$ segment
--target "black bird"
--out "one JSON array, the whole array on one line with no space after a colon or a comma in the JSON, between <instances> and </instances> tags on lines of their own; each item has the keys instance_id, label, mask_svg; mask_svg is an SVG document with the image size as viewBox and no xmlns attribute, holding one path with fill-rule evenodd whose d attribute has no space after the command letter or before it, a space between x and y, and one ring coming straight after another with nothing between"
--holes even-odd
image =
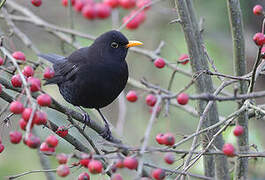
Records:
<instances>
[{"instance_id":1,"label":"black bird","mask_svg":"<svg viewBox=\"0 0 265 180\"><path fill-rule=\"evenodd\" d=\"M105 130L101 135L106 139L110 138L111 134L108 123L99 109L112 103L125 87L128 79L128 68L125 60L129 47L140 45L143 43L136 41L130 41L119 31L112 30L105 33L98 37L91 46L82 48L75 51L67 57L60 56L55 54L39 54L39 56L53 63L55 74L53 78L47 80L44 84L57 84L59 87L59 91L66 101L80 108L84 113L85 125L90 119L88 115L81 107L88 108L95 108L103 119L105 123Z\"/></svg>"}]
</instances>

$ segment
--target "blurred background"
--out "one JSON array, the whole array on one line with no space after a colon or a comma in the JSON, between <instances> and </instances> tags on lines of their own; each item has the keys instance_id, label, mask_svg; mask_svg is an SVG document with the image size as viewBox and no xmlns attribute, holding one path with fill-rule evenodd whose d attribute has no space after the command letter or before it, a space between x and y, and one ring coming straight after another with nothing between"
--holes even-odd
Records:
<instances>
[{"instance_id":1,"label":"blurred background","mask_svg":"<svg viewBox=\"0 0 265 180\"><path fill-rule=\"evenodd\" d=\"M165 45L161 52L161 56L166 58L172 63L176 63L180 55L188 53L183 33L179 24L169 24L169 22L177 17L173 1L164 0L154 5L147 13L147 17L144 23L135 30L129 30L123 29L122 32L130 39L144 42L143 48L153 50L157 48L160 42L164 41ZM226 5L226 1L196 0L194 4L198 19L204 17L203 34L206 47L219 72L233 75L232 43ZM18 145L9 144L8 132L18 128L18 117L12 117L9 126L1 122L7 114L3 114L0 118L0 136L6 149L0 155L0 179L4 179L5 176L12 175L41 168L36 150L31 150L22 143ZM136 90L140 96L136 103L126 102L126 115L123 133L120 137L125 143L136 147L140 146L150 115L150 109L145 103L146 93L129 85L125 88L125 93L131 90ZM152 130L149 145L159 147L155 140L156 133L173 132L177 137L176 141L182 140L183 135L191 134L196 130L198 119L175 107L170 107L168 117L163 116L166 110L162 109L162 113L155 123ZM150 82L167 88L172 72L169 68L157 69L147 57L129 51L127 58L129 67L130 77L139 80L144 77ZM29 23L21 22L16 22L17 26L24 32L43 53L55 53L66 56L75 50L41 28ZM253 43L252 38L255 33L261 31L262 17L253 16L252 9L255 4L262 4L265 8L265 1L241 1L241 6L244 19L244 25L246 44L246 55L249 72L252 67L258 47ZM29 0L23 1L13 0L24 6L48 22L63 27L70 28L68 8L61 6L61 0L43 1L42 7L34 7ZM113 28L111 17L105 20L96 20L90 21L86 19L79 13L73 11L74 27L78 31L96 36ZM257 145L259 151L264 151L265 147L265 125L264 120L253 119L249 119L249 143ZM265 174L264 170L265 160L260 158L249 160L249 178L254 180L265 179ZM32 51L24 46L20 39L12 36L8 42L12 50L23 51L30 60L37 61L37 56ZM118 115L118 100L102 110L112 124L116 126ZM223 102L218 104L220 116L226 116L236 110L236 102ZM188 84L190 79L180 74L176 74L171 91L176 92ZM48 114L48 119L59 125L67 125L65 116L52 110L44 109ZM164 167L178 167L183 161L177 162L173 165L169 166L164 163L163 154L157 153L146 157L147 161L154 162ZM55 99L69 107L74 108L73 106L65 102L59 93L57 86L46 86L42 88ZM71 153L75 149L60 137L60 143L55 152ZM223 134L226 142L237 144L232 133L232 128L228 128ZM22 177L21 180L45 179L43 172ZM94 132L86 127L86 131L99 146L103 140ZM45 128L37 127L37 131L42 140L51 132ZM256 90L265 90L264 77L259 77ZM199 174L203 174L202 161L190 171ZM75 179L83 170L73 169L71 175L63 179ZM0 21L1 33L7 34L8 30L5 22L1 17ZM127 180L133 178L133 173L125 169L120 171ZM84 47L89 45L93 42L86 39L76 38ZM120 26L122 22L121 18L130 12L119 7ZM190 149L191 141L182 145L178 149ZM58 166L54 157L50 157L52 169ZM69 132L78 138L79 134L73 127ZM6 106L6 102L0 99L0 110ZM92 176L91 179L109 179L103 176ZM189 64L179 67L191 72ZM188 94L195 94L194 86L188 90ZM258 104L265 103L264 99L257 99ZM216 85L220 84L219 79L213 78ZM194 102L190 100L189 105L196 107ZM92 111L89 111L93 119L98 118L93 115ZM232 86L225 90L232 92ZM4 73L0 71L0 75L4 77ZM79 137L81 141L86 142L83 138ZM61 179L58 175L55 179ZM41 72L38 77L42 77Z\"/></svg>"}]
</instances>

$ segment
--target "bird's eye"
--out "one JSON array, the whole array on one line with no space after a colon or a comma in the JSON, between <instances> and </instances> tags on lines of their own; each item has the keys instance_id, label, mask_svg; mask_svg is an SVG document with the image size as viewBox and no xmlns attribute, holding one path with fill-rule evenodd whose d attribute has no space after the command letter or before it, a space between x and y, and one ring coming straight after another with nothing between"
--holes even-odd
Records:
<instances>
[{"instance_id":1,"label":"bird's eye","mask_svg":"<svg viewBox=\"0 0 265 180\"><path fill-rule=\"evenodd\" d=\"M117 44L119 43L113 42L111 44L112 49L113 48L118 48L119 45Z\"/></svg>"}]
</instances>

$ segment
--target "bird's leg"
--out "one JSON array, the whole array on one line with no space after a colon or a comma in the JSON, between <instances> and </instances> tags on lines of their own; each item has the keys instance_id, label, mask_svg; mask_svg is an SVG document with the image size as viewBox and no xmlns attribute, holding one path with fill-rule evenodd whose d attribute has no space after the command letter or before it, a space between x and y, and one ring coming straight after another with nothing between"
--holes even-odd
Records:
<instances>
[{"instance_id":1,"label":"bird's leg","mask_svg":"<svg viewBox=\"0 0 265 180\"><path fill-rule=\"evenodd\" d=\"M83 129L84 132L86 125L90 123L91 120L88 114L84 109L79 106L78 107L82 113L84 121L84 124L82 129Z\"/></svg>"},{"instance_id":2,"label":"bird's leg","mask_svg":"<svg viewBox=\"0 0 265 180\"><path fill-rule=\"evenodd\" d=\"M105 128L103 132L100 134L104 139L109 140L111 137L111 133L108 122L107 121L104 116L99 109L96 109L99 113L103 120L105 124Z\"/></svg>"}]
</instances>

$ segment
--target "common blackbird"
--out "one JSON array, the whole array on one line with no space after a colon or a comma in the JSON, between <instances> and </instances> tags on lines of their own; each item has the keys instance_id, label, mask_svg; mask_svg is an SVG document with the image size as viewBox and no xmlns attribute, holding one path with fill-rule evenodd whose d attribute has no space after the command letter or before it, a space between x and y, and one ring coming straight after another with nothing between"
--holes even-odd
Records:
<instances>
[{"instance_id":1,"label":"common blackbird","mask_svg":"<svg viewBox=\"0 0 265 180\"><path fill-rule=\"evenodd\" d=\"M129 41L121 32L114 30L105 33L98 37L91 46L82 48L75 51L67 57L60 56L55 54L39 54L39 56L53 63L55 74L53 78L47 80L44 84L56 84L59 86L59 90L64 99L75 106L80 107L84 114L85 124L89 123L90 119L88 115L81 107L88 108L95 108L103 119L105 123L105 130L101 135L106 139L110 138L111 134L108 123L99 109L112 103L125 87L128 79L128 68L125 60L129 47L140 45L143 43L136 41Z\"/></svg>"}]
</instances>

